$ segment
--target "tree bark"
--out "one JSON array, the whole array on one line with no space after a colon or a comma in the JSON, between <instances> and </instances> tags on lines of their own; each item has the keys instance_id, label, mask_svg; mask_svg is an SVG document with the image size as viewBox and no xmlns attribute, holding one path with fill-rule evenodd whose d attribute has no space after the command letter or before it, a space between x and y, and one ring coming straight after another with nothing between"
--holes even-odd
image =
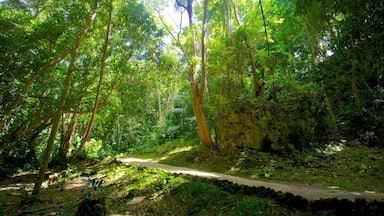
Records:
<instances>
[{"instance_id":1,"label":"tree bark","mask_svg":"<svg viewBox=\"0 0 384 216\"><path fill-rule=\"evenodd\" d=\"M30 123L27 128L23 129L19 129L13 132L6 135L5 138L7 140L19 140L24 137L28 136L30 134L37 128L42 124L44 124L44 122L47 122L51 120L55 115L54 113L49 113L51 114L47 114L41 117L37 120Z\"/></svg>"},{"instance_id":2,"label":"tree bark","mask_svg":"<svg viewBox=\"0 0 384 216\"><path fill-rule=\"evenodd\" d=\"M259 3L262 15L264 28L264 31L266 39L267 49L268 55L269 57L269 45L268 38L267 27L266 20L262 4L262 2L263 1L259 0Z\"/></svg>"},{"instance_id":3,"label":"tree bark","mask_svg":"<svg viewBox=\"0 0 384 216\"><path fill-rule=\"evenodd\" d=\"M198 129L198 134L201 144L211 149L213 146L211 135L204 111L202 102L203 94L205 86L206 66L205 45L205 36L207 25L208 4L208 0L204 0L204 12L202 33L201 62L201 71L200 86L197 76L196 62L193 60L197 57L195 45L196 40L195 33L195 27L193 21L193 0L187 0L187 5L182 4L179 0L176 0L177 5L184 8L188 14L189 26L191 33L190 49L189 70L189 80L191 89L192 105L193 111L195 116Z\"/></svg>"},{"instance_id":4,"label":"tree bark","mask_svg":"<svg viewBox=\"0 0 384 216\"><path fill-rule=\"evenodd\" d=\"M98 1L96 0L90 17L87 21L85 28L80 34L77 39L75 46L71 53L72 58L69 65L66 78L64 82L63 89L58 107L56 113L54 117L50 134L45 152L41 161L40 167L37 179L35 183L34 188L32 194L39 194L46 170L47 170L50 157L52 151L58 128L60 123L61 115L63 111L70 88L71 79L75 66L79 49L81 42L85 37L93 22L96 16L97 10Z\"/></svg>"},{"instance_id":5,"label":"tree bark","mask_svg":"<svg viewBox=\"0 0 384 216\"><path fill-rule=\"evenodd\" d=\"M111 27L112 13L112 8L113 8L112 4L112 0L111 1L111 7L109 13L109 17L105 39L103 54L102 62L99 79L98 88L95 100L93 111L85 134L81 142L81 145L73 155L71 159L71 161L75 160L80 154L84 148L90 137L95 116L98 108L99 100L101 94L101 90L103 81L105 67L107 55L108 55L107 51L108 51L109 36Z\"/></svg>"},{"instance_id":6,"label":"tree bark","mask_svg":"<svg viewBox=\"0 0 384 216\"><path fill-rule=\"evenodd\" d=\"M67 123L64 118L65 113L63 113L62 122L62 134L61 143L60 145L58 159L66 161L70 153L72 147L73 139L74 138L76 125L78 114L74 113L75 114L68 114Z\"/></svg>"}]
</instances>

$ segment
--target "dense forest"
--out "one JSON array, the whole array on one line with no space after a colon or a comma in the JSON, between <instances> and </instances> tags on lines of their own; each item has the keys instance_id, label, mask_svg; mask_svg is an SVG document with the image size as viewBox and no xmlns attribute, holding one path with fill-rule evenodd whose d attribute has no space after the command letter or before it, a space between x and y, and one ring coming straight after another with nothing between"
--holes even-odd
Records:
<instances>
[{"instance_id":1,"label":"dense forest","mask_svg":"<svg viewBox=\"0 0 384 216\"><path fill-rule=\"evenodd\" d=\"M275 154L319 148L330 143L353 141L369 147L382 148L384 136L384 2L371 0L178 0L73 0L69 1L41 0L0 0L0 180L19 171L40 170L32 192L39 195L45 174L51 166L64 171L69 165L88 158L100 158L133 152L177 140L189 140L199 144L208 152L224 154L239 154L249 151L260 151Z\"/></svg>"}]
</instances>

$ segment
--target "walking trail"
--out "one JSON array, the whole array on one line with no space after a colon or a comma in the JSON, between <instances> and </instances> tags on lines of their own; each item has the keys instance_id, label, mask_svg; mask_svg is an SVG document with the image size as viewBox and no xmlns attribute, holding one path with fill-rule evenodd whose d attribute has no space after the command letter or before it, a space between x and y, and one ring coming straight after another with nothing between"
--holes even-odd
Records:
<instances>
[{"instance_id":1,"label":"walking trail","mask_svg":"<svg viewBox=\"0 0 384 216\"><path fill-rule=\"evenodd\" d=\"M222 180L227 180L233 183L242 185L259 187L261 186L286 193L287 192L307 198L309 200L314 200L330 198L344 199L348 199L353 201L357 198L361 198L369 200L384 200L384 193L378 193L356 192L342 190L338 190L297 184L285 183L268 182L257 180L253 180L241 177L233 176L212 172L205 172L183 167L174 166L162 164L151 160L145 160L137 158L119 158L117 160L123 163L128 164L137 164L144 167L157 168L161 169L167 172L174 173L179 173L184 174L193 175L205 178L212 178Z\"/></svg>"}]
</instances>

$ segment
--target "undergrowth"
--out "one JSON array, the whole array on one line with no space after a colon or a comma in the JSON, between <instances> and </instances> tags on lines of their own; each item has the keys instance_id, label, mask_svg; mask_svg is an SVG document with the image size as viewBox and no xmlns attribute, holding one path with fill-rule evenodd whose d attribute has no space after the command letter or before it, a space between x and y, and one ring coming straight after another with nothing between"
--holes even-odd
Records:
<instances>
[{"instance_id":1,"label":"undergrowth","mask_svg":"<svg viewBox=\"0 0 384 216\"><path fill-rule=\"evenodd\" d=\"M97 207L96 211L106 211L108 215L274 215L284 213L293 214L296 210L278 205L275 201L253 195L245 195L230 189L229 185L217 183L191 176L170 174L158 169L151 168L147 169L134 165L125 165L111 159L92 164L83 164L71 170L64 178L63 183L52 184L43 188L41 194L37 197L31 195L32 184L34 176L29 173L25 173L21 176L16 176L0 182L0 197L2 201L0 205L1 213L7 215L82 215L79 205L82 210ZM21 203L19 199L27 199ZM43 209L46 205L50 208Z\"/></svg>"},{"instance_id":2,"label":"undergrowth","mask_svg":"<svg viewBox=\"0 0 384 216\"><path fill-rule=\"evenodd\" d=\"M245 177L253 179L261 179L265 181L276 181L318 186L355 191L384 192L384 173L381 168L384 163L384 158L382 149L378 148L371 148L352 141L351 142L341 141L338 143L330 143L320 148L314 148L303 151L277 152L270 153L266 152L248 150L237 153L228 154L224 154L218 151L206 149L198 144L181 140L171 142L155 148L151 148L144 151L135 152L127 156L132 156L157 160L161 163L198 169L204 171L210 171Z\"/></svg>"},{"instance_id":3,"label":"undergrowth","mask_svg":"<svg viewBox=\"0 0 384 216\"><path fill-rule=\"evenodd\" d=\"M307 199L287 193L278 192L262 187L250 187L233 184L227 181L199 178L201 177L167 173L159 169L151 168L143 168L137 165L129 165L123 164L111 158L107 158L102 161L95 161L91 163L79 164L59 174L61 179L57 182L51 184L48 179L39 197L31 196L32 184L35 175L31 173L23 173L0 182L0 210L6 215L23 215L27 212L49 206L50 208L35 212L31 215L73 215L79 212L78 207L82 205L89 206L95 204L98 210L105 211L109 215L335 215L349 209L355 209L352 215L373 211L377 213L384 208L382 203L370 203L363 201L356 203L344 201L343 207L339 209L339 201L333 199L309 203ZM197 153L202 150L194 147L189 150ZM214 160L225 156L215 155ZM201 155L198 161L205 157Z\"/></svg>"}]
</instances>

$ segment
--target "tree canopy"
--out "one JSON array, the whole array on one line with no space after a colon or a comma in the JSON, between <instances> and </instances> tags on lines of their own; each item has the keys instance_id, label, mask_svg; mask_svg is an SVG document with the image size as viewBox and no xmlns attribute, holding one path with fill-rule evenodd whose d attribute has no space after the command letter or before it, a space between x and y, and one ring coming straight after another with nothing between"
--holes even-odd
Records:
<instances>
[{"instance_id":1,"label":"tree canopy","mask_svg":"<svg viewBox=\"0 0 384 216\"><path fill-rule=\"evenodd\" d=\"M208 148L227 152L251 150L282 151L300 150L313 147L334 139L358 139L372 146L382 146L384 119L382 112L384 105L384 38L383 3L379 1L350 0L346 1L332 0L307 1L289 0L212 0L196 1L190 0L160 1L155 5L153 1L127 0L83 0L65 1L9 0L0 2L0 141L0 162L4 165L0 169L5 174L13 167L26 168L40 168L40 182L36 183L35 192L38 193L42 178L49 164L63 166L79 157L96 157L121 153L160 144L175 138L195 139Z\"/></svg>"}]
</instances>

